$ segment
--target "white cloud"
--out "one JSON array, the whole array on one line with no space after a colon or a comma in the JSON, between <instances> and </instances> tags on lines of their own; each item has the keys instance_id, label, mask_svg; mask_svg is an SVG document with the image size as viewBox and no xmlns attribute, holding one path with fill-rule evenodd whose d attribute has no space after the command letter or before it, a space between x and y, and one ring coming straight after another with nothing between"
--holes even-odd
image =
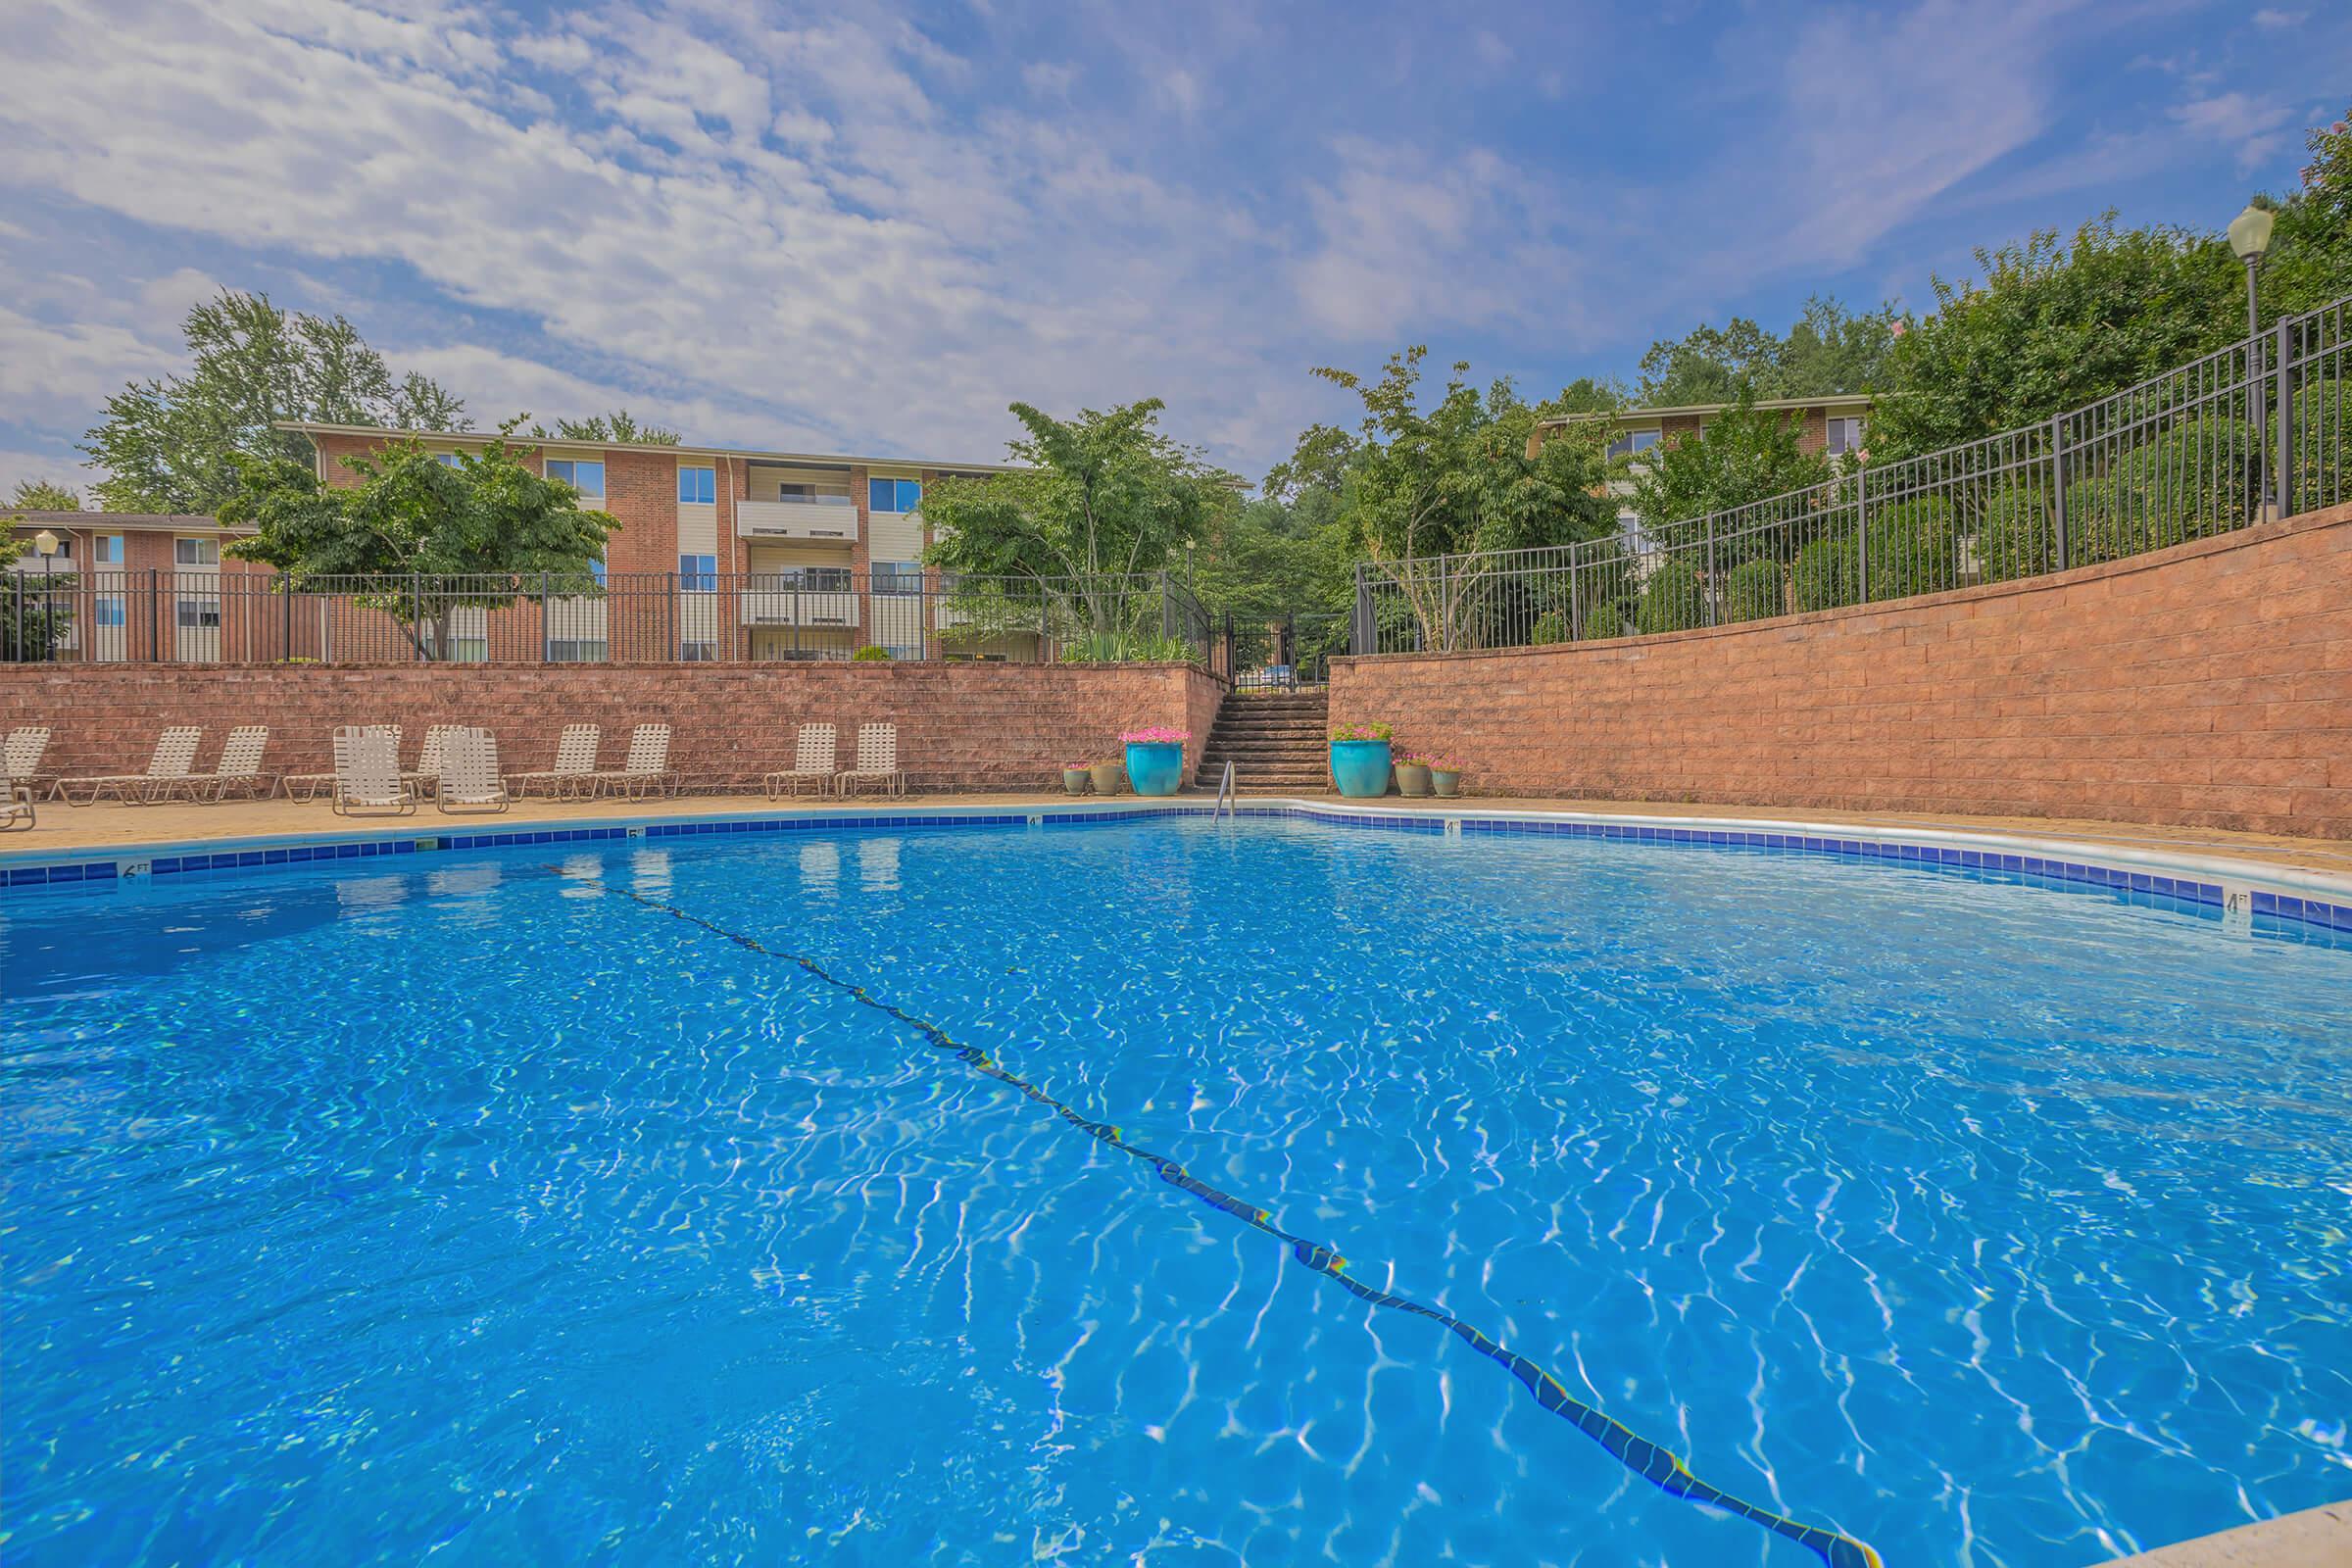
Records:
<instances>
[{"instance_id":1,"label":"white cloud","mask_svg":"<svg viewBox=\"0 0 2352 1568\"><path fill-rule=\"evenodd\" d=\"M2287 106L2233 91L2201 98L2174 107L2170 116L2191 134L2221 143L2233 151L2240 172L2249 172L2283 145L2286 139L2283 129L2291 116Z\"/></svg>"},{"instance_id":2,"label":"white cloud","mask_svg":"<svg viewBox=\"0 0 2352 1568\"><path fill-rule=\"evenodd\" d=\"M2288 12L2271 8L2255 11L2251 20L2258 28L2275 31L2295 27L2305 20L2308 14L2304 12Z\"/></svg>"},{"instance_id":3,"label":"white cloud","mask_svg":"<svg viewBox=\"0 0 2352 1568\"><path fill-rule=\"evenodd\" d=\"M100 476L84 465L78 453L68 451L40 451L0 449L0 503L14 494L20 483L33 481L55 482L79 493L86 508L92 505L90 490Z\"/></svg>"}]
</instances>

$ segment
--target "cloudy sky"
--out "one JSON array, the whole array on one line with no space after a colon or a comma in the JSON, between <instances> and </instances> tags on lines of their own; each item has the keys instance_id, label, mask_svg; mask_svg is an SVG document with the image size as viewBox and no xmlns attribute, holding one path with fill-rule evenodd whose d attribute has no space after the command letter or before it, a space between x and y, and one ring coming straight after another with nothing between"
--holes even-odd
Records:
<instances>
[{"instance_id":1,"label":"cloudy sky","mask_svg":"<svg viewBox=\"0 0 2352 1568\"><path fill-rule=\"evenodd\" d=\"M184 309L224 284L352 318L392 363L450 382L483 423L524 408L544 418L624 403L709 443L975 460L1000 453L1015 397L1063 411L1159 395L1173 432L1254 475L1310 420L1345 412L1311 366L1370 367L1410 341L1546 393L1581 373L1628 373L1650 338L1740 312L1784 326L1810 292L1923 305L1932 272L1965 272L1971 248L2118 207L2126 220L2221 225L2254 189L2291 185L2306 127L2342 114L2352 67L2352 7L1978 1L1894 6L1244 4L1239 0L1043 5L1002 0L807 8L734 0L536 8L294 0L11 0L0 63L0 485L37 474L84 482L74 443L123 381L175 367Z\"/></svg>"}]
</instances>

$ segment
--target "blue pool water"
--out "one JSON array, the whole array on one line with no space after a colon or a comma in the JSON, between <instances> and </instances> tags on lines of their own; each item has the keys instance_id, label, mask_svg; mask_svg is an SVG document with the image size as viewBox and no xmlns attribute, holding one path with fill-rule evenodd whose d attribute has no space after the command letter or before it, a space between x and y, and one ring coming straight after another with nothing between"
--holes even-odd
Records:
<instances>
[{"instance_id":1,"label":"blue pool water","mask_svg":"<svg viewBox=\"0 0 2352 1568\"><path fill-rule=\"evenodd\" d=\"M1080 828L815 834L671 848L540 846L13 902L0 910L0 1556L12 1564L457 1562L1800 1564L1821 1560L1793 1531L1869 1544L1889 1564L2072 1564L2352 1495L2352 951L2008 877L1690 847L1401 835L1312 824L1192 820ZM1756 1511L1742 1519L1681 1496L1663 1453Z\"/></svg>"}]
</instances>

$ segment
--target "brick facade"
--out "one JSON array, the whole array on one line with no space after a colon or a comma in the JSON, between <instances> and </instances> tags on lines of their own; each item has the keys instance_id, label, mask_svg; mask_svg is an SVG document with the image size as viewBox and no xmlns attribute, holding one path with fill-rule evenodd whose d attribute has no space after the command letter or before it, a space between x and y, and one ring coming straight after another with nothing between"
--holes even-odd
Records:
<instances>
[{"instance_id":1,"label":"brick facade","mask_svg":"<svg viewBox=\"0 0 2352 1568\"><path fill-rule=\"evenodd\" d=\"M1978 814L2081 817L2352 838L2352 506L2340 508L2034 581L1964 589L1885 608L1854 607L1764 623L1547 649L1334 660L1332 721L1391 721L1401 746L1447 751L1465 759L1477 793Z\"/></svg>"},{"instance_id":2,"label":"brick facade","mask_svg":"<svg viewBox=\"0 0 2352 1568\"><path fill-rule=\"evenodd\" d=\"M903 765L918 785L948 789L1041 789L1057 783L1064 760L1115 756L1121 730L1160 724L1189 730L1188 777L1223 688L1196 665L835 663L509 666L443 664L371 667L314 665L0 665L0 729L32 722L55 727L46 767L69 775L137 771L167 724L199 724L207 730L198 765L210 767L230 726L258 722L272 726L267 767L280 773L328 771L330 733L341 724L390 722L404 725L403 757L411 760L426 726L438 722L477 723L494 729L509 771L550 766L560 729L567 722L600 722L607 765L616 765L634 722L666 721L673 725L672 766L690 775L751 780L790 760L798 723L830 720L839 727L843 766L852 759L858 722L897 722Z\"/></svg>"}]
</instances>

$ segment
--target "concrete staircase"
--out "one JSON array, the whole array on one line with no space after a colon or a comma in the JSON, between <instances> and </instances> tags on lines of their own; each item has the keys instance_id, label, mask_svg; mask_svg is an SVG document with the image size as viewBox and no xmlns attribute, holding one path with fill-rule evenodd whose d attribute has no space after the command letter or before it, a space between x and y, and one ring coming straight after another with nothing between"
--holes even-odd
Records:
<instances>
[{"instance_id":1,"label":"concrete staircase","mask_svg":"<svg viewBox=\"0 0 2352 1568\"><path fill-rule=\"evenodd\" d=\"M1226 760L1234 762L1236 790L1245 793L1321 793L1329 791L1327 692L1319 688L1293 692L1235 691L1227 693L1203 749L1196 782L1202 789L1217 790Z\"/></svg>"}]
</instances>

